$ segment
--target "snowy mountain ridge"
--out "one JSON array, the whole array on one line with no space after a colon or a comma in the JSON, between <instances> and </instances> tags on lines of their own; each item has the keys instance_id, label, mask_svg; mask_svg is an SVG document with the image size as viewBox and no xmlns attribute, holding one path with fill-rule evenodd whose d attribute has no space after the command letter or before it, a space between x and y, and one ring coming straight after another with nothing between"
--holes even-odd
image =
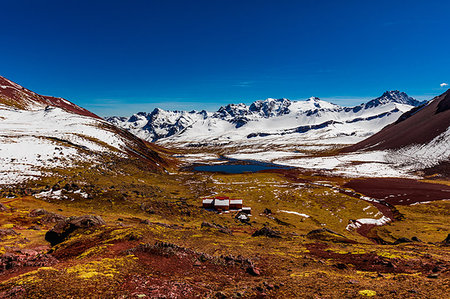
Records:
<instances>
[{"instance_id":1,"label":"snowy mountain ridge","mask_svg":"<svg viewBox=\"0 0 450 299\"><path fill-rule=\"evenodd\" d=\"M220 107L217 112L196 111L166 111L158 108L150 113L140 112L128 117L108 117L108 121L131 132L139 137L149 141L166 143L175 142L208 142L212 140L240 140L255 137L280 136L305 133L311 130L327 131L330 138L339 135L356 135L365 137L380 130L386 125L395 121L400 115L421 103L403 92L396 91L387 91L381 96L368 102L352 107L345 107L322 100L316 97L312 97L305 101L293 101L284 98L280 99L269 98L265 100L258 100L249 105L243 104L230 104Z\"/></svg>"}]
</instances>

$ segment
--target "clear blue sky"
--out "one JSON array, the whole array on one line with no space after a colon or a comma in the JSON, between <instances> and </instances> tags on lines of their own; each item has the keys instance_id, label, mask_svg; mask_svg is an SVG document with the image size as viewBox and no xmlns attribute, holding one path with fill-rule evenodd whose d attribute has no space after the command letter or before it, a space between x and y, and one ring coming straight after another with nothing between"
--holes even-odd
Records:
<instances>
[{"instance_id":1,"label":"clear blue sky","mask_svg":"<svg viewBox=\"0 0 450 299\"><path fill-rule=\"evenodd\" d=\"M359 1L213 0L173 1L169 0L127 1L45 1L16 1L1 1L0 18L0 74L38 93L64 97L101 115L127 115L139 111L149 111L156 107L175 109L199 109L216 110L221 104L253 101L269 97L299 99L315 96L340 104L357 105L361 100L378 96L385 90L399 89L421 99L428 99L446 90L440 83L450 83L450 1Z\"/></svg>"}]
</instances>

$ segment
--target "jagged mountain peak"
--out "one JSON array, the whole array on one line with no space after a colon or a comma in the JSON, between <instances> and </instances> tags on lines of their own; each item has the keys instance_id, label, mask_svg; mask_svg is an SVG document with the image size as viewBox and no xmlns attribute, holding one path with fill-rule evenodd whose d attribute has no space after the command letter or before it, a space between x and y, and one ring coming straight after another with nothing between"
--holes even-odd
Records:
<instances>
[{"instance_id":1,"label":"jagged mountain peak","mask_svg":"<svg viewBox=\"0 0 450 299\"><path fill-rule=\"evenodd\" d=\"M278 116L289 113L291 111L287 108L293 103L289 100L284 98L279 99L267 98L269 99L256 101L251 104L249 108L250 112L256 113L266 118L271 117Z\"/></svg>"},{"instance_id":2,"label":"jagged mountain peak","mask_svg":"<svg viewBox=\"0 0 450 299\"><path fill-rule=\"evenodd\" d=\"M381 96L366 103L365 106L366 108L375 107L382 104L395 103L408 105L415 106L422 104L423 103L409 96L404 92L402 92L398 90L392 90L390 91L385 91Z\"/></svg>"},{"instance_id":3,"label":"jagged mountain peak","mask_svg":"<svg viewBox=\"0 0 450 299\"><path fill-rule=\"evenodd\" d=\"M270 98L255 101L248 105L241 103L221 106L216 112L178 111L167 111L160 109L155 109L152 113L138 117L127 118L127 122L120 118L112 118L108 120L121 127L129 130L135 134L147 140L155 141L173 136L172 139L185 138L180 136L191 136L195 139L199 134L204 138L216 134L221 136L227 132L244 132L248 131L252 133L262 130L282 130L296 126L304 126L317 125L331 121L343 121L353 123L363 123L371 121L378 124L385 124L392 123L402 113L413 107L418 101L399 91L386 91L382 96L367 103L352 107L345 107L314 97L304 100L291 100L284 98ZM365 130L372 130L371 126L366 126L370 129L361 128L361 133ZM402 103L402 105L392 105L392 103Z\"/></svg>"}]
</instances>

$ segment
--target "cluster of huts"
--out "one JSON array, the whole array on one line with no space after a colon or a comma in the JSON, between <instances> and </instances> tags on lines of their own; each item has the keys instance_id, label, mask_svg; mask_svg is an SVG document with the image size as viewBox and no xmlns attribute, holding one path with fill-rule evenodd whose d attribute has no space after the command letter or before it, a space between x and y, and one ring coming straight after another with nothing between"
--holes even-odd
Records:
<instances>
[{"instance_id":1,"label":"cluster of huts","mask_svg":"<svg viewBox=\"0 0 450 299\"><path fill-rule=\"evenodd\" d=\"M243 200L241 199L230 199L229 197L223 196L218 196L216 197L208 198L204 198L203 201L203 208L207 209L211 209L216 211L220 213L220 212L224 212L232 210L233 211L241 211L247 214L251 214L251 208L249 207L244 207L243 204Z\"/></svg>"}]
</instances>

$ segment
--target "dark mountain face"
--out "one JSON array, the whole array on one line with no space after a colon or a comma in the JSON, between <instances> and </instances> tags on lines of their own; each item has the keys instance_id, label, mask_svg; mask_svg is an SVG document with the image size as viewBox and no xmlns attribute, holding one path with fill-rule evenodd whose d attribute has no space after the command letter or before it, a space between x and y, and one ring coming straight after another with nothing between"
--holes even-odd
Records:
<instances>
[{"instance_id":1,"label":"dark mountain face","mask_svg":"<svg viewBox=\"0 0 450 299\"><path fill-rule=\"evenodd\" d=\"M445 94L445 95L444 99L439 102L437 107L436 114L444 112L450 110L450 88Z\"/></svg>"},{"instance_id":2,"label":"dark mountain face","mask_svg":"<svg viewBox=\"0 0 450 299\"><path fill-rule=\"evenodd\" d=\"M356 144L345 149L344 152L348 152L367 149L374 150L397 149L409 146L415 144L426 144L439 135L446 131L450 125L450 89L447 92L435 98L426 104L423 104L405 113L393 124L386 127L374 135Z\"/></svg>"}]
</instances>

